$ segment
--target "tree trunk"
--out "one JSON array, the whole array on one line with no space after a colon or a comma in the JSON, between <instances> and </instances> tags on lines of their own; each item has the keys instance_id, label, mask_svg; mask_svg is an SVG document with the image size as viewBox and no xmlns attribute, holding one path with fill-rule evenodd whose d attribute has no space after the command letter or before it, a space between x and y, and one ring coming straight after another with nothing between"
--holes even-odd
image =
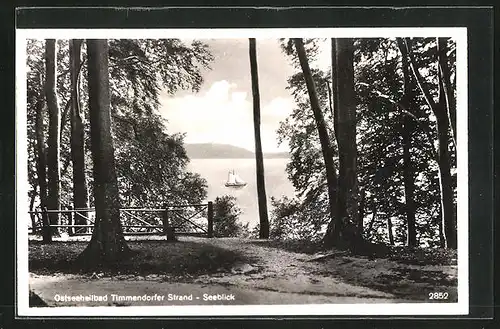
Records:
<instances>
[{"instance_id":1,"label":"tree trunk","mask_svg":"<svg viewBox=\"0 0 500 329\"><path fill-rule=\"evenodd\" d=\"M413 167L411 159L411 134L413 130L412 119L406 114L404 114L401 132L402 137L403 159L403 178L405 194L405 208L407 227L407 245L411 247L417 246L415 219L415 215L414 192L415 188ZM402 102L409 112L410 109L410 101L412 98L412 88L408 63L408 57L406 53L402 57L403 83L404 94Z\"/></svg>"},{"instance_id":2,"label":"tree trunk","mask_svg":"<svg viewBox=\"0 0 500 329\"><path fill-rule=\"evenodd\" d=\"M438 220L438 224L439 240L439 246L440 248L444 248L446 247L446 243L444 233L443 224L442 220ZM442 207L441 204L438 210L439 212L439 218L442 219L442 213L441 215L442 209Z\"/></svg>"},{"instance_id":3,"label":"tree trunk","mask_svg":"<svg viewBox=\"0 0 500 329\"><path fill-rule=\"evenodd\" d=\"M60 151L59 128L60 116L56 90L57 64L57 48L55 39L46 39L45 59L46 73L45 94L49 115L48 150L47 164L48 170L48 191L47 208L51 210L60 210L60 169L59 165L60 157ZM49 213L50 223L57 226L60 217L59 213ZM51 228L51 234L58 234L57 228Z\"/></svg>"},{"instance_id":4,"label":"tree trunk","mask_svg":"<svg viewBox=\"0 0 500 329\"><path fill-rule=\"evenodd\" d=\"M115 165L113 141L111 131L111 123L108 64L108 44L106 39L87 39L88 63L89 105L91 136L91 148L93 163L93 176L94 198L96 213L95 223L91 241L87 247L77 259L84 267L112 263L127 258L130 254L130 250L126 244L120 219L120 203Z\"/></svg>"},{"instance_id":5,"label":"tree trunk","mask_svg":"<svg viewBox=\"0 0 500 329\"><path fill-rule=\"evenodd\" d=\"M331 70L332 88L332 92L331 97L333 105L332 108L332 112L334 128L335 139L337 143L339 139L338 132L338 98L337 83L338 75L337 62L336 58L337 54L336 39L332 37L331 42L331 46L332 66Z\"/></svg>"},{"instance_id":6,"label":"tree trunk","mask_svg":"<svg viewBox=\"0 0 500 329\"><path fill-rule=\"evenodd\" d=\"M414 181L413 164L412 166L410 151L411 146L410 133L410 119L405 115L402 131L403 143L403 178L405 194L405 208L407 227L407 245L411 247L417 246L415 219L414 190L415 190Z\"/></svg>"},{"instance_id":7,"label":"tree trunk","mask_svg":"<svg viewBox=\"0 0 500 329\"><path fill-rule=\"evenodd\" d=\"M438 164L440 175L441 198L442 208L442 217L445 242L447 248L456 249L457 245L456 218L454 203L453 182L451 174L451 158L449 149L450 137L450 124L447 107L446 98L446 90L444 87L443 76L438 71L439 101L435 104L434 111L436 116L438 139ZM439 46L438 51L439 54Z\"/></svg>"},{"instance_id":8,"label":"tree trunk","mask_svg":"<svg viewBox=\"0 0 500 329\"><path fill-rule=\"evenodd\" d=\"M336 38L336 75L335 91L337 102L337 119L339 163L338 208L340 215L345 225L355 225L359 217L358 210L358 188L356 172L357 160L356 131L356 102L354 86L354 66L353 59L354 53L353 40L349 38Z\"/></svg>"},{"instance_id":9,"label":"tree trunk","mask_svg":"<svg viewBox=\"0 0 500 329\"><path fill-rule=\"evenodd\" d=\"M336 197L337 191L337 177L334 166L333 157L333 151L331 147L327 129L323 115L320 106L314 82L308 62L302 38L294 39L295 45L300 63L304 76L308 92L312 110L314 115L320 141L325 166L328 189L330 220L323 242L328 248L340 244L339 235L341 228L337 211L337 201Z\"/></svg>"},{"instance_id":10,"label":"tree trunk","mask_svg":"<svg viewBox=\"0 0 500 329\"><path fill-rule=\"evenodd\" d=\"M46 156L43 123L43 112L44 107L42 94L40 96L36 104L35 126L36 140L36 160L37 176L39 188L40 206L41 209L47 207L47 184L46 169L47 171ZM42 213L42 221L43 227L42 229L43 243L49 243L53 240L50 231L46 229L49 220L46 215ZM40 77L40 83L42 80Z\"/></svg>"},{"instance_id":11,"label":"tree trunk","mask_svg":"<svg viewBox=\"0 0 500 329\"><path fill-rule=\"evenodd\" d=\"M451 136L456 146L456 102L455 97L451 83L451 76L450 69L448 65L447 52L447 42L448 38L437 38L438 52L438 57L440 73L442 77L442 87L444 88L446 104L447 112L448 116L449 124L451 128L452 136Z\"/></svg>"},{"instance_id":12,"label":"tree trunk","mask_svg":"<svg viewBox=\"0 0 500 329\"><path fill-rule=\"evenodd\" d=\"M366 240L371 240L372 236L373 236L372 232L373 226L377 216L377 204L375 200L373 200L372 209L372 215L371 220L366 231L366 235L365 233Z\"/></svg>"},{"instance_id":13,"label":"tree trunk","mask_svg":"<svg viewBox=\"0 0 500 329\"><path fill-rule=\"evenodd\" d=\"M34 209L34 205L37 192L36 189L37 189L37 185L35 185L33 191L32 189L32 193L29 193L30 200L29 205L30 217L32 229L32 233L35 233L35 229L37 225L36 220L36 215L37 214L33 213Z\"/></svg>"},{"instance_id":14,"label":"tree trunk","mask_svg":"<svg viewBox=\"0 0 500 329\"><path fill-rule=\"evenodd\" d=\"M364 190L360 190L360 201L358 214L359 218L358 217L357 227L358 231L357 234L360 239L363 239L363 235L365 210L365 203L366 195Z\"/></svg>"},{"instance_id":15,"label":"tree trunk","mask_svg":"<svg viewBox=\"0 0 500 329\"><path fill-rule=\"evenodd\" d=\"M387 222L388 236L390 245L393 246L394 244L394 240L393 229L391 217L388 214L387 218Z\"/></svg>"},{"instance_id":16,"label":"tree trunk","mask_svg":"<svg viewBox=\"0 0 500 329\"><path fill-rule=\"evenodd\" d=\"M85 150L83 114L81 113L79 91L79 74L82 40L70 40L69 45L70 60L71 98L71 157L73 169L73 205L74 209L88 208L88 196L87 183L85 171ZM86 211L78 212L84 216L75 213L74 222L77 225L86 225L87 221L85 217L89 217ZM74 231L78 232L85 231L85 228L78 228Z\"/></svg>"},{"instance_id":17,"label":"tree trunk","mask_svg":"<svg viewBox=\"0 0 500 329\"><path fill-rule=\"evenodd\" d=\"M259 238L264 239L269 239L269 224L265 183L263 157L260 129L260 100L258 76L258 71L256 51L256 40L253 38L249 38L249 52L251 73L252 85L253 107L254 130L255 142L256 174L258 201L260 223Z\"/></svg>"},{"instance_id":18,"label":"tree trunk","mask_svg":"<svg viewBox=\"0 0 500 329\"><path fill-rule=\"evenodd\" d=\"M438 73L439 89L439 101L436 105L435 111L437 120L438 140L439 155L438 157L442 198L441 198L443 213L442 219L446 246L453 249L457 248L456 215L455 211L453 187L453 180L451 174L451 159L449 147L450 137L449 131L452 131L451 138L455 143L456 117L456 109L454 96L451 88L450 77L446 54L446 38L438 38L438 44L437 48L438 56L438 64L440 69Z\"/></svg>"},{"instance_id":19,"label":"tree trunk","mask_svg":"<svg viewBox=\"0 0 500 329\"><path fill-rule=\"evenodd\" d=\"M442 220L446 247L448 248L457 249L457 244L456 219L454 208L454 204L453 183L451 173L451 162L448 145L449 141L448 129L449 129L447 118L443 107L442 111L438 111L439 117L437 121L439 152L438 162L441 194Z\"/></svg>"}]
</instances>

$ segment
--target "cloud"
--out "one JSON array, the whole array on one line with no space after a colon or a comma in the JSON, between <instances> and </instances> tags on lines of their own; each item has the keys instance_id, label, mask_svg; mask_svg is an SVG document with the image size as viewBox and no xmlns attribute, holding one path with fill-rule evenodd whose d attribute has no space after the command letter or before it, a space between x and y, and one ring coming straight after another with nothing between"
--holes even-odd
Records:
<instances>
[{"instance_id":1,"label":"cloud","mask_svg":"<svg viewBox=\"0 0 500 329\"><path fill-rule=\"evenodd\" d=\"M211 64L211 70L201 70L205 81L198 94L193 94L189 91L178 91L174 97L163 94L161 110L164 117L169 121L168 128L169 132L185 132L187 143L201 142L226 143L254 150L254 138L251 81L248 48L248 39L205 39L215 59ZM276 131L281 123L291 112L295 105L288 89L287 79L299 69L292 66L289 59L282 51L277 39L258 39L257 44L257 53L261 108L261 134L263 150L267 152L283 151L287 150L287 145L282 145L278 150ZM331 62L331 44L329 39L319 40L319 53L315 62L310 62L311 66L329 70Z\"/></svg>"},{"instance_id":2,"label":"cloud","mask_svg":"<svg viewBox=\"0 0 500 329\"><path fill-rule=\"evenodd\" d=\"M161 115L168 120L167 128L170 133L179 132L186 132L186 143L224 143L246 148L253 151L254 147L253 112L251 95L246 91L239 90L237 84L223 79L212 83L206 91L201 93L174 97L164 95L161 99L162 105L160 109ZM280 150L284 150L283 146L278 150L275 130L279 127L279 122L285 118L290 112L292 107L291 100L281 97L276 97L269 102L261 105L261 127L262 143L264 152L274 152Z\"/></svg>"},{"instance_id":3,"label":"cloud","mask_svg":"<svg viewBox=\"0 0 500 329\"><path fill-rule=\"evenodd\" d=\"M276 97L264 106L263 106L261 111L263 116L268 117L274 119L278 119L280 120L289 115L290 115L295 105L291 97L286 98L284 97Z\"/></svg>"},{"instance_id":4,"label":"cloud","mask_svg":"<svg viewBox=\"0 0 500 329\"><path fill-rule=\"evenodd\" d=\"M224 80L214 82L210 88L203 94L190 95L179 97L168 97L162 99L162 106L160 110L162 114L168 121L168 127L170 132L187 132L186 142L197 143L205 142L218 143L227 143L248 148L251 147L253 133L248 123L252 123L250 114L251 104L246 98L246 92L233 91L237 86Z\"/></svg>"},{"instance_id":5,"label":"cloud","mask_svg":"<svg viewBox=\"0 0 500 329\"><path fill-rule=\"evenodd\" d=\"M205 96L209 99L214 102L227 102L230 95L230 89L236 87L236 84L232 83L231 85L227 80L222 80L214 83L212 85L209 90L205 93Z\"/></svg>"},{"instance_id":6,"label":"cloud","mask_svg":"<svg viewBox=\"0 0 500 329\"><path fill-rule=\"evenodd\" d=\"M211 64L212 69L202 72L206 83L202 86L201 90L206 91L211 88L214 81L218 81L225 80L237 84L239 89L248 92L248 97L251 97L251 79L249 57L248 39L218 39L214 40L202 40L209 45L209 48L215 59ZM277 39L259 39L257 42L257 53L260 93L261 100L263 103L271 101L275 97L285 97L290 94L286 89L288 77L293 74L294 70L289 64L288 59L281 50Z\"/></svg>"},{"instance_id":7,"label":"cloud","mask_svg":"<svg viewBox=\"0 0 500 329\"><path fill-rule=\"evenodd\" d=\"M331 70L332 55L331 52L331 41L332 40L329 39L325 40L318 40L318 54L315 62L313 62L311 66L325 71L328 72Z\"/></svg>"}]
</instances>

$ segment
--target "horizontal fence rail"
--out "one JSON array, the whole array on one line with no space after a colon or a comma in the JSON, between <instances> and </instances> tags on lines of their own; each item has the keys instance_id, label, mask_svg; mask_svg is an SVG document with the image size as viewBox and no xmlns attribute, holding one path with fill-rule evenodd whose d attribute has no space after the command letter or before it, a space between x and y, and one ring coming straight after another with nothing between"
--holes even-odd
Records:
<instances>
[{"instance_id":1,"label":"horizontal fence rail","mask_svg":"<svg viewBox=\"0 0 500 329\"><path fill-rule=\"evenodd\" d=\"M183 235L213 237L213 202L202 204L174 205L166 205L162 208L148 208L128 207L119 209L120 221L124 235L166 235L168 240L175 240L175 235ZM60 235L60 229L66 229L66 233L71 236L86 235L91 235L95 224L95 208L82 208L72 209L68 207L67 209L54 210L45 208L41 210L28 211L32 219L32 225L27 229L33 233L42 232L45 236Z\"/></svg>"}]
</instances>

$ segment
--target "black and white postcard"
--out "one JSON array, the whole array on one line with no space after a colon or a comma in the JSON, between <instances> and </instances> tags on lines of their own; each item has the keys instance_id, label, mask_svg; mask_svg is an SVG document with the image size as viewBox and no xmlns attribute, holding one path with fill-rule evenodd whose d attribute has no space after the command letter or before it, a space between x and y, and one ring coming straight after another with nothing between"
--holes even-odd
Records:
<instances>
[{"instance_id":1,"label":"black and white postcard","mask_svg":"<svg viewBox=\"0 0 500 329\"><path fill-rule=\"evenodd\" d=\"M98 29L16 29L16 141L17 313L21 316L185 316L466 315L469 308L467 29L462 27L406 28Z\"/></svg>"}]
</instances>

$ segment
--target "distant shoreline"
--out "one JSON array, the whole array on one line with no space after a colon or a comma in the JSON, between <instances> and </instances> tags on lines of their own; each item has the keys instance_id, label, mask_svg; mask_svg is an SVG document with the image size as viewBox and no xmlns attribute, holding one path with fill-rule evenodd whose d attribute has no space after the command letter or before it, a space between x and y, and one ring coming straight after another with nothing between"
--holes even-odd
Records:
<instances>
[{"instance_id":1,"label":"distant shoreline","mask_svg":"<svg viewBox=\"0 0 500 329\"><path fill-rule=\"evenodd\" d=\"M246 157L209 157L189 157L190 160L254 160L254 158ZM283 159L290 159L290 156L285 156L287 157L281 156L268 156L264 155L264 160Z\"/></svg>"},{"instance_id":2,"label":"distant shoreline","mask_svg":"<svg viewBox=\"0 0 500 329\"><path fill-rule=\"evenodd\" d=\"M227 144L199 143L195 144L184 144L187 154L190 159L255 159L255 153L246 149ZM290 158L290 154L287 152L274 152L263 154L264 159L286 159Z\"/></svg>"}]
</instances>

